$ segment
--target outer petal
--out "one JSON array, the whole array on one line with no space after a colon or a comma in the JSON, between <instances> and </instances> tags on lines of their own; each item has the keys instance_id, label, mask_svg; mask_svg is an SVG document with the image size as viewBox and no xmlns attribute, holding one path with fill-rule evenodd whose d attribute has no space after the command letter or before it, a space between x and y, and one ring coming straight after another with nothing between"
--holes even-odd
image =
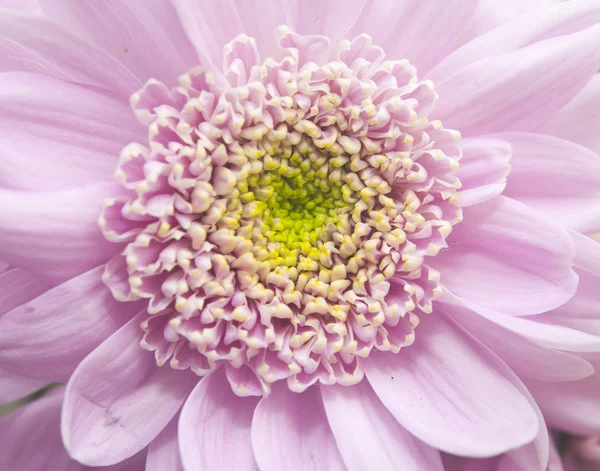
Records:
<instances>
[{"instance_id":1,"label":"outer petal","mask_svg":"<svg viewBox=\"0 0 600 471\"><path fill-rule=\"evenodd\" d=\"M576 97L559 112L555 114L553 118L541 128L540 132L554 135L580 144L593 149L596 153L600 154L600 134L597 129L600 118L600 75L596 74Z\"/></svg>"},{"instance_id":2,"label":"outer petal","mask_svg":"<svg viewBox=\"0 0 600 471\"><path fill-rule=\"evenodd\" d=\"M471 334L496 353L512 370L520 376L545 381L572 381L584 378L591 375L594 371L592 365L578 356L538 345L532 340L510 331L488 319L466 308L453 305L440 303L436 306L438 311L450 316L460 324Z\"/></svg>"},{"instance_id":3,"label":"outer petal","mask_svg":"<svg viewBox=\"0 0 600 471\"><path fill-rule=\"evenodd\" d=\"M24 270L16 268L8 271L4 273L0 274L0 319L8 312L18 306L34 298L42 293L46 290L48 285Z\"/></svg>"},{"instance_id":4,"label":"outer petal","mask_svg":"<svg viewBox=\"0 0 600 471\"><path fill-rule=\"evenodd\" d=\"M466 23L471 19L477 0L450 1L444 0L429 0L425 2L418 0L406 0L398 3L386 0L371 0L366 2L359 17L346 35L347 39L366 33L372 36L375 44L381 47L394 59L406 58L416 66L421 76L457 46L459 37Z\"/></svg>"},{"instance_id":5,"label":"outer petal","mask_svg":"<svg viewBox=\"0 0 600 471\"><path fill-rule=\"evenodd\" d=\"M463 153L457 175L462 184L460 194L462 207L466 207L484 202L502 193L506 185L506 178L511 168L510 161L512 154L511 144L502 139L480 138L464 139L462 145Z\"/></svg>"},{"instance_id":6,"label":"outer petal","mask_svg":"<svg viewBox=\"0 0 600 471\"><path fill-rule=\"evenodd\" d=\"M404 471L443 470L439 452L417 439L402 427L379 400L366 380L351 387L336 386L325 386L320 389L328 420L347 469L359 471L370 469L385 470L400 469Z\"/></svg>"},{"instance_id":7,"label":"outer petal","mask_svg":"<svg viewBox=\"0 0 600 471\"><path fill-rule=\"evenodd\" d=\"M25 16L0 11L0 71L12 71L33 72L60 79L104 88L115 93L124 100L141 86L142 82L137 78L121 63L99 48L72 34L67 29L52 23L42 17ZM14 2L26 3L20 0Z\"/></svg>"},{"instance_id":8,"label":"outer petal","mask_svg":"<svg viewBox=\"0 0 600 471\"><path fill-rule=\"evenodd\" d=\"M451 250L441 253L430 263L442 274L442 283L454 293L476 304L510 315L523 315L536 314L550 310L564 303L574 294L577 287L577 277L571 267L575 253L573 244L567 232L559 227L547 216L516 201L500 196L488 202L466 209L464 213L464 222L456 226L448 241Z\"/></svg>"},{"instance_id":9,"label":"outer petal","mask_svg":"<svg viewBox=\"0 0 600 471\"><path fill-rule=\"evenodd\" d=\"M237 470L244 471L258 470L252 451L251 433L252 416L259 399L255 397L238 397L232 391L226 378L224 369L222 367L201 380L191 393L182 410L179 422L179 445L182 461L186 471L207 470Z\"/></svg>"},{"instance_id":10,"label":"outer petal","mask_svg":"<svg viewBox=\"0 0 600 471\"><path fill-rule=\"evenodd\" d=\"M144 136L143 129L136 121L128 106L89 88L34 74L18 73L2 73L0 77L0 121L3 131L0 137L0 186L4 187L37 191L65 189L103 181L112 181L119 153L126 144Z\"/></svg>"},{"instance_id":11,"label":"outer petal","mask_svg":"<svg viewBox=\"0 0 600 471\"><path fill-rule=\"evenodd\" d=\"M50 290L35 299L20 306L7 313L0 323L0 366L9 370L29 377L51 381L66 382L79 363L89 353L130 319L140 308L139 303L120 303L114 300L109 290L102 282L103 267L98 267Z\"/></svg>"},{"instance_id":12,"label":"outer petal","mask_svg":"<svg viewBox=\"0 0 600 471\"><path fill-rule=\"evenodd\" d=\"M61 423L63 441L69 453L75 459L90 466L104 466L117 463L137 453L149 444L172 419L198 379L194 374L156 365L153 355L139 347L143 332L139 325L141 321L147 314L143 311L105 341L82 362L73 374L67 385Z\"/></svg>"},{"instance_id":13,"label":"outer petal","mask_svg":"<svg viewBox=\"0 0 600 471\"><path fill-rule=\"evenodd\" d=\"M492 22L504 22L501 26L469 42L449 55L429 73L428 77L437 83L452 76L472 64L491 57L521 49L543 40L575 33L600 22L600 6L593 0L580 0L573 2L538 0L523 2L516 0L504 0L500 3L495 0L479 0L478 10L487 10L485 19ZM481 19L481 11L474 14ZM502 21L513 17L513 21Z\"/></svg>"},{"instance_id":14,"label":"outer petal","mask_svg":"<svg viewBox=\"0 0 600 471\"><path fill-rule=\"evenodd\" d=\"M63 388L57 388L38 400L19 408L0 421L0 469L7 470L31 471L48 470L73 471L83 471L85 467L70 458L62 445L59 431L60 409L63 393Z\"/></svg>"},{"instance_id":15,"label":"outer petal","mask_svg":"<svg viewBox=\"0 0 600 471\"><path fill-rule=\"evenodd\" d=\"M8 403L17 400L43 388L48 383L46 381L35 379L25 378L9 371L0 370L0 405Z\"/></svg>"},{"instance_id":16,"label":"outer petal","mask_svg":"<svg viewBox=\"0 0 600 471\"><path fill-rule=\"evenodd\" d=\"M396 355L389 354L373 355L366 360L365 372L377 395L402 426L418 438L436 448L453 454L480 457L492 456L523 445L533 440L538 431L538 419L534 410L519 390L512 383L517 379L510 369L491 352L454 325L440 317L436 319L424 319L419 327L415 344Z\"/></svg>"},{"instance_id":17,"label":"outer petal","mask_svg":"<svg viewBox=\"0 0 600 471\"><path fill-rule=\"evenodd\" d=\"M457 129L468 136L501 131L532 130L549 120L552 115L575 97L600 67L600 50L596 47L600 40L600 24L576 33L546 40L518 50L481 60L465 68L438 84L437 90L441 98L434 115L443 121L446 127Z\"/></svg>"},{"instance_id":18,"label":"outer petal","mask_svg":"<svg viewBox=\"0 0 600 471\"><path fill-rule=\"evenodd\" d=\"M256 409L252 424L252 443L256 460L261 471L278 471L289 468L291 463L301 465L303 471L332 470L345 470L344 465L333 436L329 427L318 388L313 386L301 394L291 392L286 386L276 384L271 395L261 400Z\"/></svg>"},{"instance_id":19,"label":"outer petal","mask_svg":"<svg viewBox=\"0 0 600 471\"><path fill-rule=\"evenodd\" d=\"M177 426L179 419L179 414L177 414L154 440L150 444L148 448L147 462L145 471L184 471L179 452L178 441Z\"/></svg>"},{"instance_id":20,"label":"outer petal","mask_svg":"<svg viewBox=\"0 0 600 471\"><path fill-rule=\"evenodd\" d=\"M98 46L125 65L140 81L144 82L153 77L167 84L175 85L177 77L197 64L193 48L185 36L170 0L136 1L108 0L39 0L44 13L59 24L69 25L69 29Z\"/></svg>"},{"instance_id":21,"label":"outer petal","mask_svg":"<svg viewBox=\"0 0 600 471\"><path fill-rule=\"evenodd\" d=\"M600 231L600 156L587 148L562 139L540 134L518 133L508 133L497 136L510 142L514 151L512 162L512 169L506 190L504 194L545 212L557 223L568 228L583 232Z\"/></svg>"},{"instance_id":22,"label":"outer petal","mask_svg":"<svg viewBox=\"0 0 600 471\"><path fill-rule=\"evenodd\" d=\"M11 264L25 269L53 283L61 282L106 262L119 248L105 240L97 225L97 219L105 197L114 195L121 191L117 184L104 184L50 193L33 193L4 190L0 190L0 256Z\"/></svg>"}]
</instances>

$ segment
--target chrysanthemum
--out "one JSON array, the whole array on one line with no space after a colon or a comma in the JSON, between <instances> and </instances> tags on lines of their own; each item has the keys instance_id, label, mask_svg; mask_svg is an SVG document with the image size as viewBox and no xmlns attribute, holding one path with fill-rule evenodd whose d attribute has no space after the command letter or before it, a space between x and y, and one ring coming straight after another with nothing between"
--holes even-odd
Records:
<instances>
[{"instance_id":1,"label":"chrysanthemum","mask_svg":"<svg viewBox=\"0 0 600 471\"><path fill-rule=\"evenodd\" d=\"M0 365L5 399L12 399L50 382L65 383L61 425L63 443L71 458L87 466L115 465L147 449L147 469L438 470L475 466L526 471L547 469L550 451L547 425L579 435L600 434L598 378L594 371L600 349L597 279L600 274L600 247L587 234L600 231L600 144L597 133L600 55L600 6L596 1L538 2L531 8L481 0L325 1L160 0L146 1L41 0L34 14L0 13L0 149L0 257L10 269L0 276ZM57 388L43 404L60 403L63 391ZM4 420L28 421L26 411Z\"/></svg>"}]
</instances>

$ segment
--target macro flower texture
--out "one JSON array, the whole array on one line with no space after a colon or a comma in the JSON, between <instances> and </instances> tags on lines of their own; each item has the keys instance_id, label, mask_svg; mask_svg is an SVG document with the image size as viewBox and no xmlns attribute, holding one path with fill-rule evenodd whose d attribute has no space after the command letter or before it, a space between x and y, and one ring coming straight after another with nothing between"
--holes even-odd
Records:
<instances>
[{"instance_id":1,"label":"macro flower texture","mask_svg":"<svg viewBox=\"0 0 600 471\"><path fill-rule=\"evenodd\" d=\"M17 471L107 469L115 471L248 470L577 471L600 461L600 248L592 236L600 232L600 7L598 0L42 0L23 2L2 0L0 8L0 403L8 403L45 388L45 394L0 418L0 469Z\"/></svg>"}]
</instances>

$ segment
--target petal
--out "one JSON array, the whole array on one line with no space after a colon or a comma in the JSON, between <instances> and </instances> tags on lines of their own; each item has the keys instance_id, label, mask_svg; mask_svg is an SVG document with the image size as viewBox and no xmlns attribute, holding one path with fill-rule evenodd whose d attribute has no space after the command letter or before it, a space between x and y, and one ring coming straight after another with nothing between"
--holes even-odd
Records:
<instances>
[{"instance_id":1,"label":"petal","mask_svg":"<svg viewBox=\"0 0 600 471\"><path fill-rule=\"evenodd\" d=\"M13 11L27 12L35 10L37 6L37 0L0 0L0 9L12 10Z\"/></svg>"},{"instance_id":2,"label":"petal","mask_svg":"<svg viewBox=\"0 0 600 471\"><path fill-rule=\"evenodd\" d=\"M585 232L600 231L600 155L580 145L561 139L545 135L525 133L508 133L496 136L511 143L514 151L511 174L504 194L546 213L557 223L567 228Z\"/></svg>"},{"instance_id":3,"label":"petal","mask_svg":"<svg viewBox=\"0 0 600 471\"><path fill-rule=\"evenodd\" d=\"M47 289L48 285L22 269L17 268L8 271L4 273L0 274L0 319L8 312L18 306L36 297L42 293Z\"/></svg>"},{"instance_id":4,"label":"petal","mask_svg":"<svg viewBox=\"0 0 600 471\"><path fill-rule=\"evenodd\" d=\"M458 2L450 2L446 0L429 0L425 2L418 0L408 0L401 2L391 2L387 0L372 0L366 3L359 17L346 35L347 39L366 33L373 37L374 43L381 47L394 59L407 59L417 67L420 75L424 75L430 68L454 49L465 24L471 18L477 0L466 0Z\"/></svg>"},{"instance_id":5,"label":"petal","mask_svg":"<svg viewBox=\"0 0 600 471\"><path fill-rule=\"evenodd\" d=\"M475 312L505 329L531 340L544 347L573 352L595 352L600 351L600 336L593 332L589 332L585 329L574 328L548 319L548 314L540 314L528 317L519 317L502 314L490 309L483 308L458 297L446 291L441 299L445 302L464 307Z\"/></svg>"},{"instance_id":6,"label":"petal","mask_svg":"<svg viewBox=\"0 0 600 471\"><path fill-rule=\"evenodd\" d=\"M103 267L98 267L50 290L35 299L12 310L3 317L0 323L0 367L33 378L59 382L66 382L79 363L95 348L122 326L141 309L139 303L123 303L117 302L102 281Z\"/></svg>"},{"instance_id":7,"label":"petal","mask_svg":"<svg viewBox=\"0 0 600 471\"><path fill-rule=\"evenodd\" d=\"M142 82L118 61L94 45L74 35L69 31L41 17L18 15L0 11L0 72L10 71L33 72L59 79L104 88L116 94L125 102L129 95L141 87Z\"/></svg>"},{"instance_id":8,"label":"petal","mask_svg":"<svg viewBox=\"0 0 600 471\"><path fill-rule=\"evenodd\" d=\"M0 77L0 124L4 131L0 136L0 186L11 188L40 191L65 189L103 181L112 181L120 150L130 142L144 137L143 129L136 121L128 106L101 93L82 86L34 74L20 73L2 73Z\"/></svg>"},{"instance_id":9,"label":"petal","mask_svg":"<svg viewBox=\"0 0 600 471\"><path fill-rule=\"evenodd\" d=\"M490 201L465 209L463 222L455 227L448 240L450 249L439 254L430 264L441 272L442 283L455 294L473 303L509 315L530 315L548 311L564 303L575 293L577 286L577 276L570 266L575 255L573 243L567 232L542 213L504 196L500 196Z\"/></svg>"},{"instance_id":10,"label":"petal","mask_svg":"<svg viewBox=\"0 0 600 471\"><path fill-rule=\"evenodd\" d=\"M49 193L33 193L0 189L0 257L13 265L27 270L43 279L54 283L58 283L84 272L105 262L119 250L119 246L105 240L97 225L97 220L101 211L103 198L120 193L121 189L117 184L103 184Z\"/></svg>"},{"instance_id":11,"label":"petal","mask_svg":"<svg viewBox=\"0 0 600 471\"><path fill-rule=\"evenodd\" d=\"M437 91L441 98L435 112L436 118L441 119L446 127L458 129L466 136L505 131L532 130L549 120L554 113L574 98L600 67L600 50L596 47L600 39L600 24L576 33L549 39L518 50L483 59L461 70L438 84Z\"/></svg>"},{"instance_id":12,"label":"petal","mask_svg":"<svg viewBox=\"0 0 600 471\"><path fill-rule=\"evenodd\" d=\"M76 471L83 471L84 467L70 458L62 445L59 431L60 409L63 396L63 388L59 387L49 392L45 396L14 411L0 421L0 469L6 470L33 471L45 470Z\"/></svg>"},{"instance_id":13,"label":"petal","mask_svg":"<svg viewBox=\"0 0 600 471\"><path fill-rule=\"evenodd\" d=\"M589 377L575 382L553 383L551 388L544 381L524 380L527 386L542 410L547 421L552 427L578 435L600 435L600 401L598 395L600 388L600 374L598 370L600 366L600 355L596 354L587 354L586 358L596 367L596 373Z\"/></svg>"},{"instance_id":14,"label":"petal","mask_svg":"<svg viewBox=\"0 0 600 471\"><path fill-rule=\"evenodd\" d=\"M59 24L68 25L70 30L99 47L126 66L142 83L152 78L175 86L177 77L198 64L192 46L186 38L170 0L136 1L125 2L117 0L40 0L40 4L46 15Z\"/></svg>"},{"instance_id":15,"label":"petal","mask_svg":"<svg viewBox=\"0 0 600 471\"><path fill-rule=\"evenodd\" d=\"M139 325L147 313L142 311L86 357L73 374L67 385L61 421L63 441L70 455L79 462L92 466L104 466L114 464L134 455L147 446L173 418L199 377L190 372L158 367L152 354L141 349L140 344L143 332Z\"/></svg>"},{"instance_id":16,"label":"petal","mask_svg":"<svg viewBox=\"0 0 600 471\"><path fill-rule=\"evenodd\" d=\"M436 310L450 316L466 330L493 351L519 376L546 381L571 381L581 379L593 374L594 370L591 364L578 356L538 345L532 340L512 332L484 317L464 307L439 303Z\"/></svg>"},{"instance_id":17,"label":"petal","mask_svg":"<svg viewBox=\"0 0 600 471\"><path fill-rule=\"evenodd\" d=\"M420 441L404 429L387 410L377 397L366 380L354 386L346 387L337 385L321 387L321 393L330 426L348 471L371 469L389 470L400 469L404 471L443 470L439 452Z\"/></svg>"},{"instance_id":18,"label":"petal","mask_svg":"<svg viewBox=\"0 0 600 471\"><path fill-rule=\"evenodd\" d=\"M484 202L502 193L506 185L506 178L511 168L510 161L512 154L511 144L502 139L480 138L462 140L463 155L460 161L460 166L457 171L457 175L462 184L460 195L462 207L466 207Z\"/></svg>"},{"instance_id":19,"label":"petal","mask_svg":"<svg viewBox=\"0 0 600 471\"><path fill-rule=\"evenodd\" d=\"M301 463L303 471L320 470L341 470L345 468L334 438L329 426L318 388L313 386L302 393L291 392L286 385L275 384L271 395L261 400L256 408L252 424L252 444L256 460L261 471L278 471L289 468L290 463Z\"/></svg>"},{"instance_id":20,"label":"petal","mask_svg":"<svg viewBox=\"0 0 600 471\"><path fill-rule=\"evenodd\" d=\"M475 12L476 20L503 24L497 28L488 30L489 32L469 42L449 55L428 74L428 78L437 83L452 76L476 62L506 53L516 51L546 39L572 34L597 24L600 20L600 6L594 1L563 2L559 1L533 0L522 2L518 0L504 0L500 3L494 0L479 0L478 5L479 10L487 10L483 19L481 11ZM504 21L513 17L514 21ZM541 2L546 4L542 8Z\"/></svg>"},{"instance_id":21,"label":"petal","mask_svg":"<svg viewBox=\"0 0 600 471\"><path fill-rule=\"evenodd\" d=\"M153 441L149 444L145 471L184 471L179 453L178 442L177 426L179 419L179 414L177 414Z\"/></svg>"},{"instance_id":22,"label":"petal","mask_svg":"<svg viewBox=\"0 0 600 471\"><path fill-rule=\"evenodd\" d=\"M567 104L564 108L553 116L551 120L540 129L540 132L552 135L578 143L591 149L600 155L600 134L597 130L598 123L600 120L600 75L596 74L573 100Z\"/></svg>"},{"instance_id":23,"label":"petal","mask_svg":"<svg viewBox=\"0 0 600 471\"><path fill-rule=\"evenodd\" d=\"M9 371L0 370L0 406L27 396L43 388L48 382L43 380L26 378Z\"/></svg>"},{"instance_id":24,"label":"petal","mask_svg":"<svg viewBox=\"0 0 600 471\"><path fill-rule=\"evenodd\" d=\"M232 391L226 378L224 369L220 368L200 381L185 402L179 422L179 446L184 468L189 471L201 469L214 470L258 470L253 455L251 439L252 416L259 399L255 397L238 397Z\"/></svg>"},{"instance_id":25,"label":"petal","mask_svg":"<svg viewBox=\"0 0 600 471\"><path fill-rule=\"evenodd\" d=\"M418 438L438 449L461 456L488 457L516 448L532 441L538 432L538 421L535 411L524 396L512 383L517 380L511 370L491 352L442 317L436 315L436 319L425 318L417 330L417 339L414 345L398 354L371 355L365 362L365 371L368 379L379 398L401 425Z\"/></svg>"}]
</instances>

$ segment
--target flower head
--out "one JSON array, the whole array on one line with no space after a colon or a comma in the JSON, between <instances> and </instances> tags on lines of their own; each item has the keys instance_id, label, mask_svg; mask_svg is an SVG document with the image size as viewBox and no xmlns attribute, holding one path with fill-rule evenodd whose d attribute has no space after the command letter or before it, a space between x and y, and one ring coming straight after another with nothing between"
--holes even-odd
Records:
<instances>
[{"instance_id":1,"label":"flower head","mask_svg":"<svg viewBox=\"0 0 600 471\"><path fill-rule=\"evenodd\" d=\"M521 471L544 470L558 458L549 441L548 427L582 436L600 435L597 310L600 246L587 234L599 231L600 147L591 117L598 114L600 51L600 6L595 2L573 1L533 8L502 1L501 9L483 0L276 2L202 0L110 1L40 0L33 14L0 11L0 94L0 271L0 398L14 399L49 383L66 383L50 395L4 418L24 436L33 410L49 408L55 428L60 403L64 466L106 466L146 458L146 470L247 469L350 469L454 470L477 465ZM0 453L0 469L21 466L14 454Z\"/></svg>"}]
</instances>

